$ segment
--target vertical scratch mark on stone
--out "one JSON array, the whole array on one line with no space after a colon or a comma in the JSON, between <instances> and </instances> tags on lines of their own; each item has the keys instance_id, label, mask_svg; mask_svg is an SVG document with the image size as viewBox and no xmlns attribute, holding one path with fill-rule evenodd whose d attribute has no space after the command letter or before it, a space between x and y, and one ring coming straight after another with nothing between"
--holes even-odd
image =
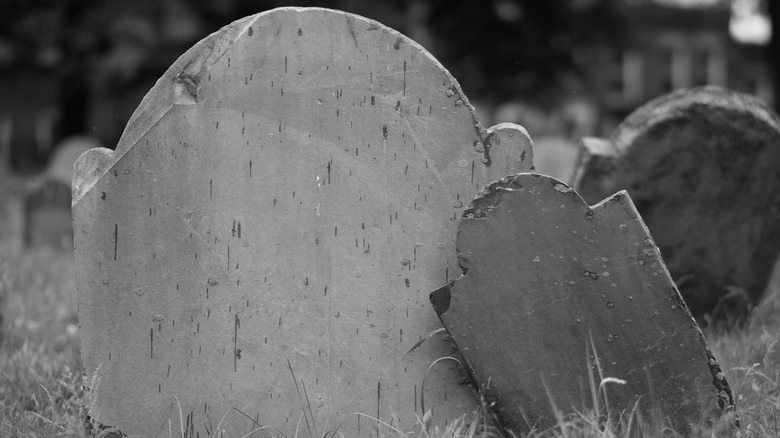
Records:
<instances>
[{"instance_id":1,"label":"vertical scratch mark on stone","mask_svg":"<svg viewBox=\"0 0 780 438\"><path fill-rule=\"evenodd\" d=\"M381 389L381 383L379 380L377 383L377 412L376 416L377 420L376 429L376 437L380 437L379 431L380 419L380 411Z\"/></svg>"},{"instance_id":2,"label":"vertical scratch mark on stone","mask_svg":"<svg viewBox=\"0 0 780 438\"><path fill-rule=\"evenodd\" d=\"M213 179L210 179L210 192L209 197L212 198L213 194Z\"/></svg>"},{"instance_id":3,"label":"vertical scratch mark on stone","mask_svg":"<svg viewBox=\"0 0 780 438\"><path fill-rule=\"evenodd\" d=\"M402 94L405 98L406 94L406 80L407 66L407 62L408 61L404 60L403 67L403 94Z\"/></svg>"},{"instance_id":4,"label":"vertical scratch mark on stone","mask_svg":"<svg viewBox=\"0 0 780 438\"><path fill-rule=\"evenodd\" d=\"M153 328L150 328L150 358L154 359L153 358Z\"/></svg>"},{"instance_id":5,"label":"vertical scratch mark on stone","mask_svg":"<svg viewBox=\"0 0 780 438\"><path fill-rule=\"evenodd\" d=\"M237 314L235 314L234 327L234 372L237 371L237 360L238 356L237 343L237 333L238 329L240 326L240 322L239 318Z\"/></svg>"},{"instance_id":6,"label":"vertical scratch mark on stone","mask_svg":"<svg viewBox=\"0 0 780 438\"><path fill-rule=\"evenodd\" d=\"M118 238L118 224L115 224L114 237L114 261L118 260L117 259Z\"/></svg>"}]
</instances>

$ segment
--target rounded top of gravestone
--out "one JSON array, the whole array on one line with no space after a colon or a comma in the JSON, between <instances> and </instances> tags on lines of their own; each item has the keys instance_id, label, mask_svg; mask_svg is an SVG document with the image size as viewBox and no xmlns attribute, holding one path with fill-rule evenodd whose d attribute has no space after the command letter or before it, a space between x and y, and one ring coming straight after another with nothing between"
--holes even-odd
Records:
<instances>
[{"instance_id":1,"label":"rounded top of gravestone","mask_svg":"<svg viewBox=\"0 0 780 438\"><path fill-rule=\"evenodd\" d=\"M65 139L55 147L55 151L46 171L51 178L62 182L70 186L72 181L74 165L81 155L91 149L102 147L101 143L95 138L90 136L73 136Z\"/></svg>"},{"instance_id":2,"label":"rounded top of gravestone","mask_svg":"<svg viewBox=\"0 0 780 438\"><path fill-rule=\"evenodd\" d=\"M455 78L424 48L414 41L398 32L376 21L354 14L326 8L292 7L282 7L245 17L225 26L197 43L173 63L147 94L129 120L114 151L105 150L95 150L83 158L93 172L84 171L77 174L80 180L74 183L74 203L78 201L107 170L111 163L115 162L167 113L177 105L227 103L231 100L240 100L240 96L221 96L219 86L211 83L211 72L225 68L220 63L228 52L236 49L235 45L241 38L268 39L268 28L274 28L273 21L286 22L295 21L304 16L312 17L309 21L318 21L320 26L335 25L338 21L349 30L348 36L340 35L337 40L317 39L315 34L307 33L306 44L320 45L319 49L334 54L345 50L337 49L333 45L343 45L368 58L367 51L374 50L380 52L398 51L402 45L409 47L428 65L441 73L443 83L450 84L450 94L460 100L458 105L468 109L471 123L478 132L485 130L475 115L475 111ZM274 65L285 69L285 73L290 73L309 76L314 72L288 72L290 59L285 57L275 60ZM377 38L366 38L369 34L380 32L385 40L384 47L370 47L365 44L375 42ZM367 90L380 91L384 84L375 83L368 77ZM256 70L257 76L277 71L273 69ZM247 71L247 84L250 76L254 81L254 72ZM298 41L284 41L294 48ZM333 62L343 63L349 60L332 59ZM303 37L303 28L301 34L297 37Z\"/></svg>"},{"instance_id":3,"label":"rounded top of gravestone","mask_svg":"<svg viewBox=\"0 0 780 438\"><path fill-rule=\"evenodd\" d=\"M687 89L681 89L655 99L638 108L625 118L612 135L611 140L617 152L628 148L642 135L646 135L653 127L695 117L709 119L711 123L730 127L741 135L745 135L755 122L762 122L776 131L780 132L780 121L777 116L767 104L757 97L714 85L709 85ZM730 117L725 114L742 114L747 116L747 120L743 117Z\"/></svg>"}]
</instances>

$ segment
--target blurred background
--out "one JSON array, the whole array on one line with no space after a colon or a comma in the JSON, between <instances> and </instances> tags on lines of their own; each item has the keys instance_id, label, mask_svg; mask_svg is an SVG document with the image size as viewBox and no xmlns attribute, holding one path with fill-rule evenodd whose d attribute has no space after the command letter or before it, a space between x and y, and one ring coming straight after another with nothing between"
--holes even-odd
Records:
<instances>
[{"instance_id":1,"label":"blurred background","mask_svg":"<svg viewBox=\"0 0 780 438\"><path fill-rule=\"evenodd\" d=\"M651 99L681 87L714 84L757 95L772 105L780 102L776 97L780 57L772 36L772 23L780 16L778 3L767 0L483 0L479 1L417 0L368 1L358 0L298 0L295 5L335 8L372 18L409 36L431 52L457 78L485 126L500 122L517 122L526 127L537 145L536 170L565 180L569 177L579 139L584 135L608 136L629 112ZM6 181L2 190L21 191L27 199L16 208L24 211L17 225L27 245L35 240L65 242L57 236L70 229L70 221L52 220L57 214L69 218L69 188L72 163L86 149L100 145L113 149L137 104L172 62L200 39L238 18L290 3L277 0L0 0L0 174L31 178L22 184ZM58 207L35 216L37 210L53 205Z\"/></svg>"},{"instance_id":2,"label":"blurred background","mask_svg":"<svg viewBox=\"0 0 780 438\"><path fill-rule=\"evenodd\" d=\"M85 436L85 411L90 402L82 387L70 189L73 163L84 150L99 146L114 148L131 114L162 73L198 40L239 18L291 3L275 0L0 0L0 436ZM339 9L372 18L407 35L431 52L459 81L485 127L504 121L525 125L534 140L536 170L566 181L571 172L581 136L609 136L626 115L647 101L678 88L712 83L758 96L774 107L780 104L780 39L772 36L772 23L780 23L780 0L326 0L296 0L295 6L318 6ZM759 400L754 406L780 406L780 376L768 384L763 370L780 369L780 357L766 361L777 335L761 335L737 341L727 339L710 344L724 363L749 365L728 370L729 382L742 382L737 393ZM776 426L777 408L762 417Z\"/></svg>"},{"instance_id":3,"label":"blurred background","mask_svg":"<svg viewBox=\"0 0 780 438\"><path fill-rule=\"evenodd\" d=\"M522 121L535 138L549 133L577 139L584 134L608 135L628 112L652 98L677 88L712 83L757 95L771 103L775 100L773 64L771 45L772 2L768 0L484 0L478 1L416 0L369 1L355 0L298 0L294 5L336 8L375 19L411 37L432 53L458 79L486 126L499 121ZM38 172L47 164L56 145L69 136L88 134L109 148L115 145L128 119L146 92L177 57L204 36L241 17L291 3L275 0L0 0L0 141L7 155L5 164L18 173Z\"/></svg>"}]
</instances>

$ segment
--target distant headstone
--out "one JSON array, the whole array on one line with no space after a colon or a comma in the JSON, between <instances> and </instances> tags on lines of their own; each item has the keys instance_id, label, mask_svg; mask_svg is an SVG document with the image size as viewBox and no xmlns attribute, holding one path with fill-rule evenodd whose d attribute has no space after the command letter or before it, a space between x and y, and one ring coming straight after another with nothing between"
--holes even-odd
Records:
<instances>
[{"instance_id":1,"label":"distant headstone","mask_svg":"<svg viewBox=\"0 0 780 438\"><path fill-rule=\"evenodd\" d=\"M11 148L11 142L13 130L13 118L8 115L0 114L0 181L6 176L10 170Z\"/></svg>"},{"instance_id":2,"label":"distant headstone","mask_svg":"<svg viewBox=\"0 0 780 438\"><path fill-rule=\"evenodd\" d=\"M13 126L13 118L7 114L0 114L0 223L0 246L11 253L17 253L22 247L23 222L22 205L19 187L23 185L11 175L11 159L10 155Z\"/></svg>"},{"instance_id":3,"label":"distant headstone","mask_svg":"<svg viewBox=\"0 0 780 438\"><path fill-rule=\"evenodd\" d=\"M534 160L535 172L541 174L553 177L562 181L567 182L571 179L577 157L577 145L565 138L560 136L545 136L543 137L534 137L533 143L534 151Z\"/></svg>"},{"instance_id":4,"label":"distant headstone","mask_svg":"<svg viewBox=\"0 0 780 438\"><path fill-rule=\"evenodd\" d=\"M458 230L456 246L463 277L431 294L432 304L469 365L472 374L483 389L489 405L494 402L498 416L517 433L537 427L543 430L557 424L552 404L566 414L595 408L596 401L613 416L639 414L649 424L655 419L685 435L690 431L690 424L708 424L733 405L733 397L720 368L669 275L655 244L626 191L590 207L569 187L552 178L532 173L504 178L486 188L465 211Z\"/></svg>"},{"instance_id":5,"label":"distant headstone","mask_svg":"<svg viewBox=\"0 0 780 438\"><path fill-rule=\"evenodd\" d=\"M531 169L531 143L522 127L506 124L483 130L456 81L432 56L406 37L376 22L358 16L324 9L283 8L241 19L204 39L175 62L140 104L114 152L105 149L89 151L77 162L73 208L83 361L90 380L95 377L93 418L133 436L155 436L160 427L178 429L180 406L187 436L213 436L217 424L236 437L265 425L273 436L375 436L391 433L384 423L405 431L420 427L422 391L435 419L443 422L471 412L479 405L456 367L435 366L422 386L428 364L450 353L451 343L431 342L406 355L412 345L441 325L428 302L428 292L460 273L454 243L458 220L464 208L482 186L505 175Z\"/></svg>"},{"instance_id":6,"label":"distant headstone","mask_svg":"<svg viewBox=\"0 0 780 438\"><path fill-rule=\"evenodd\" d=\"M25 192L24 201L24 243L26 247L45 246L53 248L64 248L69 249L73 247L72 242L73 235L72 220L70 208L71 204L71 187L58 180L46 178L37 179L35 186Z\"/></svg>"},{"instance_id":7,"label":"distant headstone","mask_svg":"<svg viewBox=\"0 0 780 438\"><path fill-rule=\"evenodd\" d=\"M49 164L44 172L29 182L24 189L24 242L26 246L48 246L52 248L73 249L73 225L71 211L71 186L73 175L73 166L81 154L93 148L100 147L99 142L91 137L71 137L58 145Z\"/></svg>"},{"instance_id":8,"label":"distant headstone","mask_svg":"<svg viewBox=\"0 0 780 438\"><path fill-rule=\"evenodd\" d=\"M650 102L627 117L609 140L587 138L583 141L573 185L588 203L594 203L620 190L628 190L662 252L670 271L692 312L698 316L715 312L721 297L742 295L753 305L762 297L780 248L780 120L757 98L711 86L679 91Z\"/></svg>"}]
</instances>

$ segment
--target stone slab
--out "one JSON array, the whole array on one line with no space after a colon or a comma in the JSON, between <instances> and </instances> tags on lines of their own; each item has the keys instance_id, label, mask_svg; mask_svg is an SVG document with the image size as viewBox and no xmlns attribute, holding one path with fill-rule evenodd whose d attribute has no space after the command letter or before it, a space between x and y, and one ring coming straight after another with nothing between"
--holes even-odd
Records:
<instances>
[{"instance_id":1,"label":"stone slab","mask_svg":"<svg viewBox=\"0 0 780 438\"><path fill-rule=\"evenodd\" d=\"M408 355L410 347L441 324L428 303L428 292L459 274L454 238L461 213L481 187L505 175L530 170L532 161L530 140L522 127L506 124L484 130L455 79L423 47L377 22L333 10L283 8L241 19L204 39L177 60L147 95L127 125L115 152L100 148L82 155L76 165L73 212L83 360L95 399L93 418L133 436L151 436L170 425L178 436L180 406L188 436L211 436L223 415L228 436L241 436L262 425L287 437L334 432L351 438L392 433L372 417L405 431L419 427L421 391L436 420L443 422L474 411L478 404L455 367L436 367L422 388L424 372L432 361L450 353L451 343L428 342Z\"/></svg>"},{"instance_id":2,"label":"stone slab","mask_svg":"<svg viewBox=\"0 0 780 438\"><path fill-rule=\"evenodd\" d=\"M722 409L733 407L733 397L723 374L674 284L654 242L627 193L623 191L591 207L575 191L556 179L536 174L523 174L503 179L487 187L465 211L458 230L456 245L463 277L431 293L432 304L469 365L472 374L504 423L517 434L535 427L544 430L557 424L551 401L566 415L595 408L590 381L593 377L596 386L606 377L623 380L625 384L606 382L598 399L601 407L614 418L632 412L636 404L645 421L660 417L682 434L689 432L689 423L705 424L720 417Z\"/></svg>"},{"instance_id":3,"label":"stone slab","mask_svg":"<svg viewBox=\"0 0 780 438\"><path fill-rule=\"evenodd\" d=\"M572 184L587 202L594 203L620 190L628 191L651 231L684 298L695 316L714 313L720 298L736 290L742 290L752 306L763 296L780 248L780 122L775 114L757 98L712 86L678 91L650 102L628 116L609 139L584 138Z\"/></svg>"}]
</instances>

